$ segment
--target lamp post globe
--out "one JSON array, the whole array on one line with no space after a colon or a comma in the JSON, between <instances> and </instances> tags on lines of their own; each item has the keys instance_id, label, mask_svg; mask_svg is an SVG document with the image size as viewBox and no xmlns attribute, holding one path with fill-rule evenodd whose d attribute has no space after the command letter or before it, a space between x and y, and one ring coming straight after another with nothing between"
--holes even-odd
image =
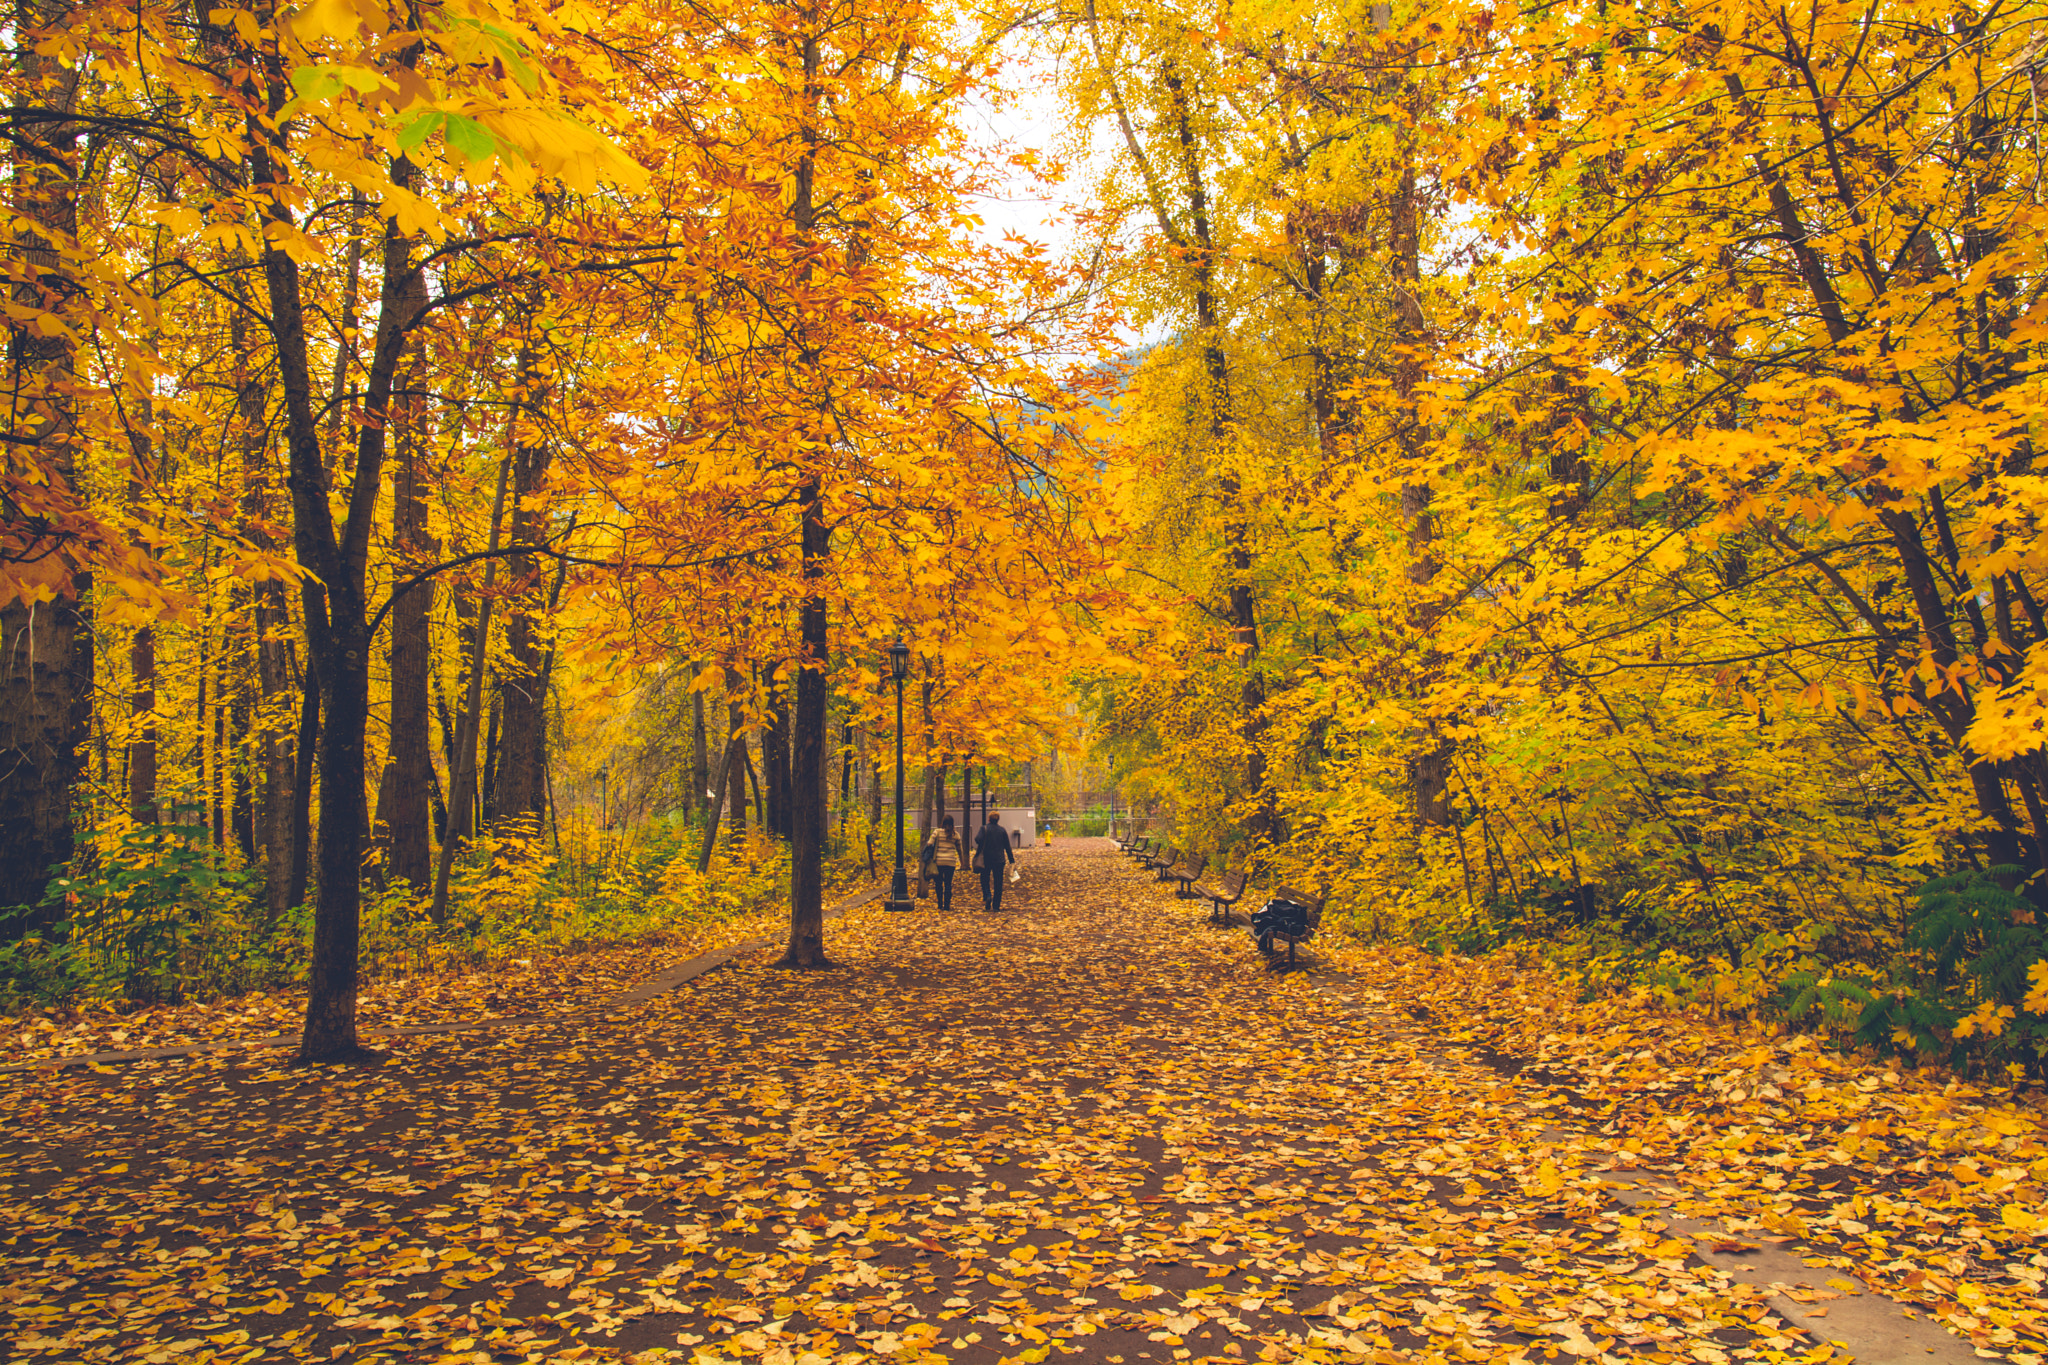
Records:
<instances>
[{"instance_id":1,"label":"lamp post globe","mask_svg":"<svg viewBox=\"0 0 2048 1365\"><path fill-rule=\"evenodd\" d=\"M903 723L903 686L908 673L909 648L899 639L889 647L890 674L895 684L896 702L895 825L895 862L886 909L892 911L911 911L914 907L910 899L905 859L904 828L905 797Z\"/></svg>"}]
</instances>

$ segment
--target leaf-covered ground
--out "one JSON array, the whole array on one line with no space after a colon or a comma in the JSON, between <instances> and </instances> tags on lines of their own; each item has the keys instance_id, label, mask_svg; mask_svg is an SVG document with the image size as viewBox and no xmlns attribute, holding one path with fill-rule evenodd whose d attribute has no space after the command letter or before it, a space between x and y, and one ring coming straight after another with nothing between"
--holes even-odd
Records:
<instances>
[{"instance_id":1,"label":"leaf-covered ground","mask_svg":"<svg viewBox=\"0 0 2048 1365\"><path fill-rule=\"evenodd\" d=\"M2028 1362L2042 1339L2029 1219L2039 1212L2038 1124L1939 1078L1870 1074L1804 1047L1768 1046L1616 1004L1579 1008L1533 973L1327 944L1307 971L1273 973L1238 931L1217 930L1094 841L1029 852L1012 912L897 915L863 908L829 934L837 969L788 974L757 953L656 1000L611 1014L391 1042L377 1066L292 1070L274 1054L237 1053L15 1077L0 1097L0 1333L21 1360L902 1360L1170 1362L1180 1360L1827 1359L1835 1348L1786 1328L1758 1289L1703 1264L1646 1209L1615 1203L1601 1182L1655 1177L1684 1191L1680 1203L1807 1252L1812 1278L1792 1292L1824 1299L1827 1278L1855 1268L1957 1321L1987 1354Z\"/></svg>"}]
</instances>

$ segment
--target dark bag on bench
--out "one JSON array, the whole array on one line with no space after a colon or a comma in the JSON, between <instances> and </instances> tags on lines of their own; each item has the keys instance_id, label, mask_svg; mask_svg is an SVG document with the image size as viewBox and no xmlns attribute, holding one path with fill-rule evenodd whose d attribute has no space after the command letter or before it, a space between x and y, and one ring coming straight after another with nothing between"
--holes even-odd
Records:
<instances>
[{"instance_id":1,"label":"dark bag on bench","mask_svg":"<svg viewBox=\"0 0 2048 1365\"><path fill-rule=\"evenodd\" d=\"M1262 938L1275 933L1290 937L1304 936L1308 928L1309 913L1307 907L1290 900L1274 898L1251 917L1251 930L1254 936Z\"/></svg>"}]
</instances>

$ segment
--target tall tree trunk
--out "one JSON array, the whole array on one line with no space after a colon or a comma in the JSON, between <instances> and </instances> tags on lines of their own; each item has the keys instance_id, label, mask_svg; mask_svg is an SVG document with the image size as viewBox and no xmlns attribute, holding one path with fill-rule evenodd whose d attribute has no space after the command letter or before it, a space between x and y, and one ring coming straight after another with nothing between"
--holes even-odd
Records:
<instances>
[{"instance_id":1,"label":"tall tree trunk","mask_svg":"<svg viewBox=\"0 0 2048 1365\"><path fill-rule=\"evenodd\" d=\"M131 679L130 702L131 731L128 746L128 802L131 818L139 824L156 824L159 820L157 793L159 732L155 713L156 633L151 625L137 629L129 650Z\"/></svg>"},{"instance_id":2,"label":"tall tree trunk","mask_svg":"<svg viewBox=\"0 0 2048 1365\"><path fill-rule=\"evenodd\" d=\"M818 478L814 474L800 485L802 576L805 592L799 611L799 632L803 655L796 678L796 704L792 733L792 870L790 938L781 965L804 968L828 966L823 939L822 862L826 830L825 791L825 759L829 702L827 682L829 655L828 617L823 585L830 542Z\"/></svg>"},{"instance_id":3,"label":"tall tree trunk","mask_svg":"<svg viewBox=\"0 0 2048 1365\"><path fill-rule=\"evenodd\" d=\"M725 708L725 723L733 740L731 747L738 763L729 782L731 797L727 802L731 808L724 816L733 826L733 844L748 836L748 772L748 738L741 727L743 720L738 703L728 699ZM739 673L733 669L725 669L725 696L732 699L739 695Z\"/></svg>"},{"instance_id":4,"label":"tall tree trunk","mask_svg":"<svg viewBox=\"0 0 2048 1365\"><path fill-rule=\"evenodd\" d=\"M381 894L391 885L390 862L391 842L390 822L396 779L395 764L388 755L379 775L376 800L367 824L368 834L364 875L374 891Z\"/></svg>"},{"instance_id":5,"label":"tall tree trunk","mask_svg":"<svg viewBox=\"0 0 2048 1365\"><path fill-rule=\"evenodd\" d=\"M259 695L255 740L262 767L262 792L257 815L264 862L266 910L272 926L295 904L293 886L303 897L304 823L297 819L300 784L295 774L294 745L287 732L293 686L289 639L291 621L285 581L270 577L254 586L254 648ZM249 375L240 386L245 420L252 409L257 422L248 440L255 442L259 468L252 472L251 538L261 550L276 549L263 523L270 515L274 489L263 427L264 389L260 379Z\"/></svg>"},{"instance_id":6,"label":"tall tree trunk","mask_svg":"<svg viewBox=\"0 0 2048 1365\"><path fill-rule=\"evenodd\" d=\"M392 605L390 663L390 737L394 769L388 818L391 844L390 876L410 884L415 895L426 892L433 876L429 794L434 780L430 727L431 615L435 582L428 576L407 589ZM438 542L429 529L423 462L426 406L417 390L422 370L417 347L410 347L407 379L395 397L395 441L393 545L401 586L410 575L424 572L438 557ZM425 279L415 274L416 287L423 292Z\"/></svg>"},{"instance_id":7,"label":"tall tree trunk","mask_svg":"<svg viewBox=\"0 0 2048 1365\"><path fill-rule=\"evenodd\" d=\"M129 648L130 691L129 696L130 724L126 758L127 801L130 817L138 824L158 824L160 819L157 792L160 736L156 714L156 630L150 624L136 630ZM151 417L146 394L142 400L142 425L130 429L129 438L137 475L147 474L151 443L145 431ZM131 479L128 490L131 511L139 510L143 485Z\"/></svg>"},{"instance_id":8,"label":"tall tree trunk","mask_svg":"<svg viewBox=\"0 0 2048 1365\"><path fill-rule=\"evenodd\" d=\"M936 679L928 672L921 681L919 691L922 746L919 786L919 797L916 817L918 824L918 847L919 851L935 826L934 807L937 799L932 784L933 761L936 744L934 706Z\"/></svg>"},{"instance_id":9,"label":"tall tree trunk","mask_svg":"<svg viewBox=\"0 0 2048 1365\"><path fill-rule=\"evenodd\" d=\"M730 804L735 804L734 784L742 757L738 734L734 731L732 739L725 746L722 760L718 768L714 792L708 810L704 833L696 868L700 874L707 872L715 846L723 811Z\"/></svg>"},{"instance_id":10,"label":"tall tree trunk","mask_svg":"<svg viewBox=\"0 0 2048 1365\"><path fill-rule=\"evenodd\" d=\"M790 721L786 691L786 671L779 665L770 669L766 679L768 720L761 736L762 782L766 807L764 825L770 835L788 837L791 831L790 804Z\"/></svg>"},{"instance_id":11,"label":"tall tree trunk","mask_svg":"<svg viewBox=\"0 0 2048 1365\"><path fill-rule=\"evenodd\" d=\"M228 701L227 714L227 745L224 751L225 770L232 789L228 820L245 866L253 866L256 859L256 821L253 774L245 761L254 735L251 685L255 671L251 637L254 627L253 615L245 611L236 613L229 623L231 648L224 657ZM238 590L246 606L249 595Z\"/></svg>"},{"instance_id":12,"label":"tall tree trunk","mask_svg":"<svg viewBox=\"0 0 2048 1365\"><path fill-rule=\"evenodd\" d=\"M882 757L885 747L884 743L870 732L867 738L867 784L868 818L871 829L879 829L882 821L883 796ZM878 693L883 689L878 683Z\"/></svg>"},{"instance_id":13,"label":"tall tree trunk","mask_svg":"<svg viewBox=\"0 0 2048 1365\"><path fill-rule=\"evenodd\" d=\"M509 607L506 625L508 665L502 682L503 736L494 800L495 816L518 820L533 820L544 807L543 765L546 742L543 654L536 616L529 606ZM548 397L546 372L536 352L527 352L532 359L522 376L519 400L526 420L515 443L510 538L513 545L538 544L546 538L547 518L541 499L551 459L551 444L543 437L542 420ZM521 554L508 559L509 573L528 599L537 597L540 579L534 556Z\"/></svg>"},{"instance_id":14,"label":"tall tree trunk","mask_svg":"<svg viewBox=\"0 0 2048 1365\"><path fill-rule=\"evenodd\" d=\"M329 419L325 440L328 478L333 476L332 462L342 447L341 427L350 406L345 402L351 371L356 361L364 241L363 224L368 199L360 188L352 188L349 197L348 241L343 272L343 288L327 407Z\"/></svg>"},{"instance_id":15,"label":"tall tree trunk","mask_svg":"<svg viewBox=\"0 0 2048 1365\"><path fill-rule=\"evenodd\" d=\"M743 747L743 756L746 760L745 765L746 773L752 787L754 810L754 818L757 826L766 832L766 804L759 775L751 758Z\"/></svg>"},{"instance_id":16,"label":"tall tree trunk","mask_svg":"<svg viewBox=\"0 0 2048 1365\"><path fill-rule=\"evenodd\" d=\"M312 793L315 787L320 724L320 695L318 679L309 666L301 674L300 706L293 762L293 783L290 795L289 870L284 899L286 909L306 904L311 884L312 831L311 826ZM308 585L302 593L302 598L311 598L317 590Z\"/></svg>"},{"instance_id":17,"label":"tall tree trunk","mask_svg":"<svg viewBox=\"0 0 2048 1365\"><path fill-rule=\"evenodd\" d=\"M841 761L841 775L836 807L838 832L837 839L841 856L844 856L845 828L853 796L855 737L855 731L851 721L842 722Z\"/></svg>"},{"instance_id":18,"label":"tall tree trunk","mask_svg":"<svg viewBox=\"0 0 2048 1365\"><path fill-rule=\"evenodd\" d=\"M691 810L704 810L709 799L707 792L710 783L703 691L692 686L692 795ZM693 679L697 671L693 665Z\"/></svg>"},{"instance_id":19,"label":"tall tree trunk","mask_svg":"<svg viewBox=\"0 0 2048 1365\"><path fill-rule=\"evenodd\" d=\"M477 742L482 703L482 678L493 603L491 592L498 560L486 560L484 588L479 605L468 666L467 691L458 726L453 769L450 780L450 835L443 841L436 871L430 917L437 926L445 923L453 859L461 841L455 834L455 825L467 825L467 815L477 795ZM489 531L489 550L497 551L512 460L510 450L500 462Z\"/></svg>"},{"instance_id":20,"label":"tall tree trunk","mask_svg":"<svg viewBox=\"0 0 2048 1365\"><path fill-rule=\"evenodd\" d=\"M197 661L193 723L192 765L198 781L198 812L195 823L208 830L214 844L218 845L218 836L211 833L214 788L210 761L211 749L209 696L211 688L211 595L209 592L196 635ZM208 580L207 558L202 555L200 578L202 585Z\"/></svg>"},{"instance_id":21,"label":"tall tree trunk","mask_svg":"<svg viewBox=\"0 0 2048 1365\"><path fill-rule=\"evenodd\" d=\"M90 716L93 660L86 620L89 578L66 573L62 547L44 540L34 527L0 522L0 532L21 573L55 590L55 599L36 604L17 596L0 605L0 902L41 906L51 868L73 856L72 795ZM19 52L12 194L23 274L11 292L16 307L58 316L71 308L76 291L65 257L76 241L79 128L69 117L76 111L83 62L67 65L36 50L41 31L63 27L70 5L22 0L14 15L14 46ZM78 454L74 399L75 355L71 329L16 326L9 328L8 439L42 473L54 512L77 500ZM34 923L50 923L55 909L31 916Z\"/></svg>"},{"instance_id":22,"label":"tall tree trunk","mask_svg":"<svg viewBox=\"0 0 2048 1365\"><path fill-rule=\"evenodd\" d=\"M137 628L129 647L129 726L125 768L128 813L137 824L157 824L161 820L157 795L160 734L156 714L156 632L152 624ZM138 420L130 420L127 433L134 470L126 489L131 516L141 516L144 488L141 480L151 475L153 406L146 381L132 386L137 391L132 399Z\"/></svg>"},{"instance_id":23,"label":"tall tree trunk","mask_svg":"<svg viewBox=\"0 0 2048 1365\"><path fill-rule=\"evenodd\" d=\"M441 671L430 666L429 677L434 717L441 737L442 771L448 775L448 785L452 786L454 774L458 766L458 741L460 729L455 713L451 708ZM466 661L473 649L475 618L473 595L464 592L459 581L450 585L450 595L456 621L459 656ZM449 806L445 788L441 797L440 814L436 824L436 836L439 840L466 839L470 832L464 817Z\"/></svg>"},{"instance_id":24,"label":"tall tree trunk","mask_svg":"<svg viewBox=\"0 0 2048 1365\"><path fill-rule=\"evenodd\" d=\"M1390 217L1389 263L1394 295L1394 386L1397 408L1394 419L1405 481L1399 497L1409 545L1408 579L1419 586L1432 582L1439 571L1432 489L1423 465L1430 437L1418 415L1416 401L1423 376L1427 341L1426 320L1420 302L1420 215L1412 151L1403 140L1401 172ZM1440 828L1451 823L1450 780L1456 747L1430 724L1419 738L1422 750L1410 759L1408 777L1416 821L1420 826ZM1418 607L1411 617L1415 628L1423 633L1434 627L1437 611L1432 607ZM1433 661L1424 672L1435 672Z\"/></svg>"},{"instance_id":25,"label":"tall tree trunk","mask_svg":"<svg viewBox=\"0 0 2048 1365\"><path fill-rule=\"evenodd\" d=\"M1161 73L1172 104L1188 222L1183 238L1192 262L1196 325L1202 348L1209 452L1219 463L1217 486L1222 505L1227 579L1227 618L1231 622L1232 642L1241 670L1239 731L1245 745L1245 792L1255 805L1246 827L1255 838L1271 838L1276 828L1272 793L1268 792L1264 678L1258 667L1260 636L1252 580L1251 509L1247 507L1239 479L1221 459L1229 444L1235 409L1217 285L1218 250L1214 241L1200 144L1185 84L1177 65L1169 59Z\"/></svg>"},{"instance_id":26,"label":"tall tree trunk","mask_svg":"<svg viewBox=\"0 0 2048 1365\"><path fill-rule=\"evenodd\" d=\"M485 828L490 827L499 817L497 784L501 774L501 758L503 699L503 690L495 690L491 698L483 750L483 770L479 799L480 817Z\"/></svg>"},{"instance_id":27,"label":"tall tree trunk","mask_svg":"<svg viewBox=\"0 0 2048 1365\"><path fill-rule=\"evenodd\" d=\"M284 401L296 555L309 575L305 627L311 668L325 715L319 742L320 794L319 882L308 980L309 996L299 1055L310 1062L350 1057L359 1051L356 1024L361 860L365 828L365 749L370 700L370 647L367 560L381 486L390 393L404 342L419 313L406 305L415 262L393 219L385 227L377 334L367 375L345 522L337 533L329 498L316 412L299 265L275 239L267 241L262 258ZM273 118L294 93L277 63L263 70L272 121L249 119L253 186L265 198L264 215L288 234L296 229L282 156L284 133ZM394 159L393 180L403 187L412 181L410 162Z\"/></svg>"}]
</instances>

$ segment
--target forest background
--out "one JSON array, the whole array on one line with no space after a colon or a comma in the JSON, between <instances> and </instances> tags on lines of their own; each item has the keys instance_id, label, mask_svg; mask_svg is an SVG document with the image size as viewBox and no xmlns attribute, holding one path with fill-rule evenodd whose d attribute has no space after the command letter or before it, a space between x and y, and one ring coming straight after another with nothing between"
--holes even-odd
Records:
<instances>
[{"instance_id":1,"label":"forest background","mask_svg":"<svg viewBox=\"0 0 2048 1365\"><path fill-rule=\"evenodd\" d=\"M629 932L766 893L788 896L790 966L819 964L829 830L865 844L892 764L886 645L910 641L908 757L930 805L962 772L1089 751L1175 842L1266 878L1328 888L1349 930L1466 952L1534 947L1594 988L1629 985L1670 1006L1761 1012L1889 1049L2038 1071L2048 1036L2048 963L2035 919L2048 866L2048 625L2040 602L2043 12L2025 4L1328 5L372 4L196 10L51 2L17 7L8 72L10 393L0 570L0 885L19 903L4 964L16 993L166 994L302 976L309 1056L349 1052L364 931L447 947ZM1071 251L976 232L974 200L1022 170L1068 186ZM1056 83L1069 142L1051 149L977 147L965 113L1017 77ZM633 835L588 845L590 781L634 772ZM758 824L721 842L717 814L743 780L759 789Z\"/></svg>"}]
</instances>

